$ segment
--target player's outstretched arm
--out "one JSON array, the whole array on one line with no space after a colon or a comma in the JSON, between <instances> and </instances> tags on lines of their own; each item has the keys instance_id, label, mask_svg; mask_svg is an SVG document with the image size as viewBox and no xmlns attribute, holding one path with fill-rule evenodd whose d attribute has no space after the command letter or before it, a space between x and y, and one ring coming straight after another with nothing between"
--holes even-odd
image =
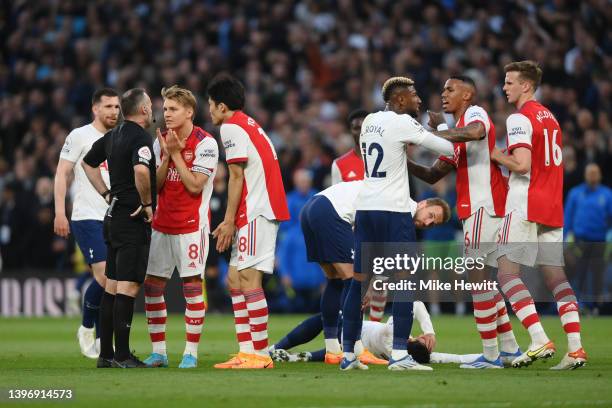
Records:
<instances>
[{"instance_id":1,"label":"player's outstretched arm","mask_svg":"<svg viewBox=\"0 0 612 408\"><path fill-rule=\"evenodd\" d=\"M68 181L74 168L74 163L68 160L60 159L57 168L54 181L54 197L55 209L54 232L60 236L66 238L70 232L69 222L68 221L65 210L65 203L66 193L68 186Z\"/></svg>"},{"instance_id":2,"label":"player's outstretched arm","mask_svg":"<svg viewBox=\"0 0 612 408\"><path fill-rule=\"evenodd\" d=\"M453 166L445 161L439 159L431 166L424 166L416 163L409 159L408 162L408 170L411 174L420 179L430 184L434 184L453 170Z\"/></svg>"},{"instance_id":3,"label":"player's outstretched arm","mask_svg":"<svg viewBox=\"0 0 612 408\"><path fill-rule=\"evenodd\" d=\"M496 146L491 152L491 161L495 162L506 167L510 171L523 175L529 172L531 168L531 149L524 147L518 147L512 150L512 154L508 155L502 153Z\"/></svg>"},{"instance_id":4,"label":"player's outstretched arm","mask_svg":"<svg viewBox=\"0 0 612 408\"><path fill-rule=\"evenodd\" d=\"M454 142L465 142L479 140L483 139L486 135L486 131L484 125L480 122L473 122L462 128L456 128L444 130L434 131L432 133L449 141Z\"/></svg>"}]
</instances>

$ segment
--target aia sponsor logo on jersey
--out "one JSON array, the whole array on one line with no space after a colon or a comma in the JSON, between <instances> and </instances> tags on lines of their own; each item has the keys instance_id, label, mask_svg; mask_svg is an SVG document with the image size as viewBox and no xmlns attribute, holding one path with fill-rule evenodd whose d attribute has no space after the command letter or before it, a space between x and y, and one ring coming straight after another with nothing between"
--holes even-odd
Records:
<instances>
[{"instance_id":1,"label":"aia sponsor logo on jersey","mask_svg":"<svg viewBox=\"0 0 612 408\"><path fill-rule=\"evenodd\" d=\"M192 150L188 149L186 149L186 150L182 152L183 159L187 162L188 162L192 161L194 157L194 153Z\"/></svg>"},{"instance_id":2,"label":"aia sponsor logo on jersey","mask_svg":"<svg viewBox=\"0 0 612 408\"><path fill-rule=\"evenodd\" d=\"M527 134L525 130L521 127L513 127L508 133L508 135L509 137L521 135L525 135Z\"/></svg>"}]
</instances>

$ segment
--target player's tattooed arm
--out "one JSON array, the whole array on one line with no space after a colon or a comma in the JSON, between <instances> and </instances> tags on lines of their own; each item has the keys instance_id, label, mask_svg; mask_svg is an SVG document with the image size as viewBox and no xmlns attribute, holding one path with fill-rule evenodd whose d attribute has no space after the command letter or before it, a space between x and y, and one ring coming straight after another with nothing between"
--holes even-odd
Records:
<instances>
[{"instance_id":1,"label":"player's tattooed arm","mask_svg":"<svg viewBox=\"0 0 612 408\"><path fill-rule=\"evenodd\" d=\"M451 164L439 159L431 166L424 166L416 163L409 159L408 162L408 170L411 174L420 179L430 184L434 184L453 170L454 168Z\"/></svg>"},{"instance_id":2,"label":"player's tattooed arm","mask_svg":"<svg viewBox=\"0 0 612 408\"><path fill-rule=\"evenodd\" d=\"M443 138L452 142L465 142L479 140L483 139L486 135L485 126L480 122L473 122L462 128L454 128L446 130L437 131L433 131L432 133Z\"/></svg>"}]
</instances>

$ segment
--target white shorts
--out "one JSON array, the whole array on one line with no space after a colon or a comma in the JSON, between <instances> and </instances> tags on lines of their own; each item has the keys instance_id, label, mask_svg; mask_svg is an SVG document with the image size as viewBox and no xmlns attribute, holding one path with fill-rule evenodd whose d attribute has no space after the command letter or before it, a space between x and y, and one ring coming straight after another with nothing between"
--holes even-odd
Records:
<instances>
[{"instance_id":1,"label":"white shorts","mask_svg":"<svg viewBox=\"0 0 612 408\"><path fill-rule=\"evenodd\" d=\"M250 268L269 274L273 273L276 241L279 225L278 221L269 220L262 216L258 216L252 221L242 227L237 231L233 241L230 262L230 266L236 266L238 271L245 269Z\"/></svg>"},{"instance_id":2,"label":"white shorts","mask_svg":"<svg viewBox=\"0 0 612 408\"><path fill-rule=\"evenodd\" d=\"M498 235L498 257L505 255L509 260L519 264L531 267L537 265L560 266L564 266L563 247L563 228L557 227L552 227L525 220L516 213L512 212L505 216Z\"/></svg>"},{"instance_id":3,"label":"white shorts","mask_svg":"<svg viewBox=\"0 0 612 408\"><path fill-rule=\"evenodd\" d=\"M192 233L172 235L153 230L152 233L148 263L147 274L168 279L171 277L176 267L181 278L199 275L204 277L204 271L209 249L208 232L207 228L203 228Z\"/></svg>"},{"instance_id":4,"label":"white shorts","mask_svg":"<svg viewBox=\"0 0 612 408\"><path fill-rule=\"evenodd\" d=\"M464 256L467 258L484 258L485 264L493 267L497 267L497 234L503 218L491 216L482 206L468 218L463 220L464 246Z\"/></svg>"}]
</instances>

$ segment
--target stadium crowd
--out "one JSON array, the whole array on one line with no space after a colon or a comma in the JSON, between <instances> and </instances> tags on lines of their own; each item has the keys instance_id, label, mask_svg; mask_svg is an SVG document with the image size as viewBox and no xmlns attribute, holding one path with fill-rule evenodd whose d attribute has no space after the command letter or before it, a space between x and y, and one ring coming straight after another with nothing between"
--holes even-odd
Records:
<instances>
[{"instance_id":1,"label":"stadium crowd","mask_svg":"<svg viewBox=\"0 0 612 408\"><path fill-rule=\"evenodd\" d=\"M216 135L208 114L205 90L208 80L219 71L228 70L245 82L247 110L266 130L277 150L294 220L279 235L279 267L282 284L308 308L323 279L304 279L311 269L298 267L293 259L283 259L283 254L299 251L296 216L307 197L329 185L330 167L333 159L353 147L345 119L350 111L361 107L373 111L384 106L380 94L381 82L395 73L413 77L422 102L422 123L427 123L426 110L441 111L440 91L449 75L468 74L478 86L478 101L494 119L499 146L505 146L505 119L514 110L502 94L503 66L514 59L538 60L545 74L538 98L554 112L564 132L565 193L582 182L586 164L598 163L606 186L612 185L612 80L612 33L608 26L612 13L608 0L568 1L563 0L474 2L446 0L432 2L415 0L393 1L242 1L226 2L179 0L167 1L97 0L87 2L69 1L3 2L0 30L3 40L0 58L0 248L5 269L32 268L70 269L73 244L53 235L53 178L61 147L69 131L90 121L91 94L104 85L122 91L138 85L147 89L153 98L158 126L162 126L160 88L180 83L198 96L199 108L195 123ZM416 147L411 153L420 162L431 163L435 159ZM413 182L415 197L433 194L422 183Z\"/></svg>"}]
</instances>

